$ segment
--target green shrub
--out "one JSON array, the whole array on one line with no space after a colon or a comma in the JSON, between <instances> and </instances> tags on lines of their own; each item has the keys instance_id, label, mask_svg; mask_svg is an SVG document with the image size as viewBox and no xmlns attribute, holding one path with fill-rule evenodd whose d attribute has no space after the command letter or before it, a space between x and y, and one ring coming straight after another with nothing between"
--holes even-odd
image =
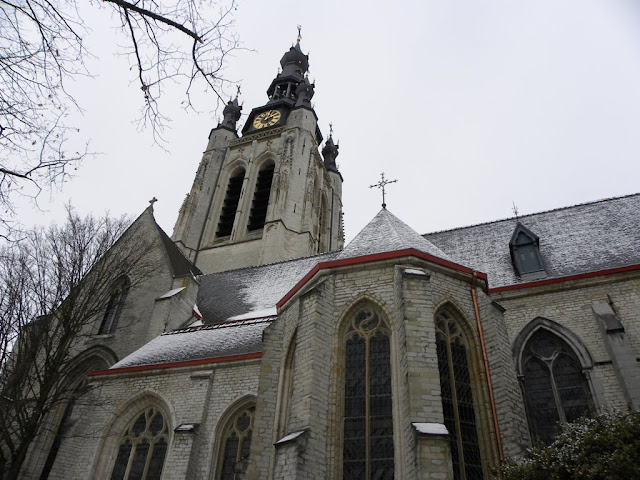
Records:
<instances>
[{"instance_id":1,"label":"green shrub","mask_svg":"<svg viewBox=\"0 0 640 480\"><path fill-rule=\"evenodd\" d=\"M529 450L523 459L517 462L510 459L501 469L499 478L506 480L635 480L640 479L640 413L630 414L614 413L616 414L603 414L595 418L584 418L570 424L564 424L560 433L551 445L535 447Z\"/></svg>"}]
</instances>

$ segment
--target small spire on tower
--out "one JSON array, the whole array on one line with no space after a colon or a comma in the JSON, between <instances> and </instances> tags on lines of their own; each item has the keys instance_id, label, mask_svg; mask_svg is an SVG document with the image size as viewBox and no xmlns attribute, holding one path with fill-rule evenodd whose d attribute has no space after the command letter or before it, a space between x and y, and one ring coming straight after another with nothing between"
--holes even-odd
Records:
<instances>
[{"instance_id":1,"label":"small spire on tower","mask_svg":"<svg viewBox=\"0 0 640 480\"><path fill-rule=\"evenodd\" d=\"M339 148L334 142L332 137L333 131L333 127L332 123L329 124L330 130L329 136L322 150L322 155L324 159L325 168L329 171L339 173L336 162L336 159L339 153Z\"/></svg>"},{"instance_id":2,"label":"small spire on tower","mask_svg":"<svg viewBox=\"0 0 640 480\"><path fill-rule=\"evenodd\" d=\"M297 39L297 43L299 44L301 40L301 31L302 27L299 23L297 26L298 32Z\"/></svg>"}]
</instances>

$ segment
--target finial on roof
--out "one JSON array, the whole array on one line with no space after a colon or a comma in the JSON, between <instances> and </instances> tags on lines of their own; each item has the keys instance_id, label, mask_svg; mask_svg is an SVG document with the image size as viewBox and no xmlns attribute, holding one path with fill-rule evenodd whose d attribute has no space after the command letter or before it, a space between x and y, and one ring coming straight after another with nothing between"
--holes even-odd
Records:
<instances>
[{"instance_id":1,"label":"finial on roof","mask_svg":"<svg viewBox=\"0 0 640 480\"><path fill-rule=\"evenodd\" d=\"M389 180L385 179L385 175L383 171L381 174L381 180L376 184L372 185L371 184L369 188L380 188L382 191L382 200L383 198L382 207L383 209L387 209L386 208L385 189L386 185L397 182L397 179L391 180Z\"/></svg>"},{"instance_id":2,"label":"finial on roof","mask_svg":"<svg viewBox=\"0 0 640 480\"><path fill-rule=\"evenodd\" d=\"M519 212L517 207L514 201L512 201L512 206L513 204L512 210L516 218L516 220L519 220L518 215Z\"/></svg>"},{"instance_id":3,"label":"finial on roof","mask_svg":"<svg viewBox=\"0 0 640 480\"><path fill-rule=\"evenodd\" d=\"M333 130L333 126L331 122L329 124L330 129L329 136L330 137L332 137Z\"/></svg>"},{"instance_id":4,"label":"finial on roof","mask_svg":"<svg viewBox=\"0 0 640 480\"><path fill-rule=\"evenodd\" d=\"M158 201L158 200L155 196L150 200L149 201L149 207L153 212L154 204L154 203Z\"/></svg>"},{"instance_id":5,"label":"finial on roof","mask_svg":"<svg viewBox=\"0 0 640 480\"><path fill-rule=\"evenodd\" d=\"M300 43L301 39L301 30L302 26L299 24L297 26L298 32L297 39L297 43Z\"/></svg>"},{"instance_id":6,"label":"finial on roof","mask_svg":"<svg viewBox=\"0 0 640 480\"><path fill-rule=\"evenodd\" d=\"M237 87L236 99L238 98L241 92L241 84L238 84Z\"/></svg>"}]
</instances>

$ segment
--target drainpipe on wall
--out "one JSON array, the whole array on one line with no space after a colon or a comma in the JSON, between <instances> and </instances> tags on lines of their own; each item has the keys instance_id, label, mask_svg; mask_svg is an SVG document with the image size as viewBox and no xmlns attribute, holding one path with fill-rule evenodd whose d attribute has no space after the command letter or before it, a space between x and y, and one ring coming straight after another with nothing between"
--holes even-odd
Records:
<instances>
[{"instance_id":1,"label":"drainpipe on wall","mask_svg":"<svg viewBox=\"0 0 640 480\"><path fill-rule=\"evenodd\" d=\"M471 294L480 342L488 389L494 427L496 434L497 447L501 465L505 461L501 436L497 414L496 406L490 372L486 347L482 324L481 323L477 298L476 283L477 274L474 270L472 273Z\"/></svg>"}]
</instances>

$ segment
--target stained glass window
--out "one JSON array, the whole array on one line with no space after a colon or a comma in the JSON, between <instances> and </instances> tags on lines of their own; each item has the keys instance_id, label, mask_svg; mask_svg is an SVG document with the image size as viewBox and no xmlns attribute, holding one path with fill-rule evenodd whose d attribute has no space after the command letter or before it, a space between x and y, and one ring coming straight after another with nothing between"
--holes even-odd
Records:
<instances>
[{"instance_id":1,"label":"stained glass window","mask_svg":"<svg viewBox=\"0 0 640 480\"><path fill-rule=\"evenodd\" d=\"M245 169L240 169L232 175L229 181L223 205L218 224L216 235L218 237L222 237L231 235L242 188L245 175Z\"/></svg>"},{"instance_id":2,"label":"stained glass window","mask_svg":"<svg viewBox=\"0 0 640 480\"><path fill-rule=\"evenodd\" d=\"M168 427L161 412L152 407L140 414L129 426L123 436L119 447L111 477L111 480L160 480L168 444Z\"/></svg>"},{"instance_id":3,"label":"stained glass window","mask_svg":"<svg viewBox=\"0 0 640 480\"><path fill-rule=\"evenodd\" d=\"M248 231L257 230L263 228L266 219L275 165L272 163L268 163L261 168L258 174L249 220L248 227Z\"/></svg>"},{"instance_id":4,"label":"stained glass window","mask_svg":"<svg viewBox=\"0 0 640 480\"><path fill-rule=\"evenodd\" d=\"M242 410L235 416L226 429L223 438L224 451L223 449L219 480L234 480L238 478L237 474L242 473L246 467L246 460L249 456L255 409L253 406Z\"/></svg>"},{"instance_id":5,"label":"stained glass window","mask_svg":"<svg viewBox=\"0 0 640 480\"><path fill-rule=\"evenodd\" d=\"M343 480L388 480L394 478L394 457L390 349L389 332L378 314L373 309L362 309L354 316L346 335L345 356L345 367L343 469Z\"/></svg>"},{"instance_id":6,"label":"stained glass window","mask_svg":"<svg viewBox=\"0 0 640 480\"><path fill-rule=\"evenodd\" d=\"M101 334L106 334L113 333L116 329L130 286L130 280L125 276L118 279L112 286L112 292L102 321L98 333Z\"/></svg>"},{"instance_id":7,"label":"stained glass window","mask_svg":"<svg viewBox=\"0 0 640 480\"><path fill-rule=\"evenodd\" d=\"M472 387L469 366L466 341L456 319L448 312L444 310L438 313L436 317L436 342L445 427L449 432L450 444L454 474L454 480L479 480L483 479L482 462L479 445Z\"/></svg>"},{"instance_id":8,"label":"stained glass window","mask_svg":"<svg viewBox=\"0 0 640 480\"><path fill-rule=\"evenodd\" d=\"M591 413L591 398L588 386L579 361L572 350L562 339L545 329L541 329L532 335L524 349L522 361L525 393L531 433L535 440L550 444L556 432L558 422L572 422L580 417Z\"/></svg>"}]
</instances>

